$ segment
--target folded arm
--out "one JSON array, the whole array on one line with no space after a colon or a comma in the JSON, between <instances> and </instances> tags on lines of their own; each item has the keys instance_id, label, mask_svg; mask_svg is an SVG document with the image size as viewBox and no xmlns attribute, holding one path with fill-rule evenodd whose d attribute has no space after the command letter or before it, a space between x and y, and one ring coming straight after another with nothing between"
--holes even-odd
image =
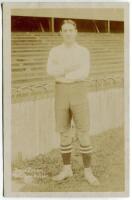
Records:
<instances>
[{"instance_id":1,"label":"folded arm","mask_svg":"<svg viewBox=\"0 0 132 200\"><path fill-rule=\"evenodd\" d=\"M86 51L82 57L81 60L79 68L78 68L73 71L66 74L65 77L67 80L81 80L81 79L83 80L88 77L88 76L90 69L90 56L89 51Z\"/></svg>"},{"instance_id":2,"label":"folded arm","mask_svg":"<svg viewBox=\"0 0 132 200\"><path fill-rule=\"evenodd\" d=\"M62 65L61 67L57 61L56 56L54 51L53 53L52 49L49 54L47 65L47 73L51 76L56 77L65 75L65 72L63 68L62 69Z\"/></svg>"}]
</instances>

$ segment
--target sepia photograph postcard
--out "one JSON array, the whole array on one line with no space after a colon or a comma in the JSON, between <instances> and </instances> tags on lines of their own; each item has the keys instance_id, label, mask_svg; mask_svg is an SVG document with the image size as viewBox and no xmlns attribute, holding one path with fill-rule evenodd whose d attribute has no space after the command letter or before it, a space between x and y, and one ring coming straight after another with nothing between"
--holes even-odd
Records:
<instances>
[{"instance_id":1,"label":"sepia photograph postcard","mask_svg":"<svg viewBox=\"0 0 132 200\"><path fill-rule=\"evenodd\" d=\"M2 39L3 47L3 137L4 181L4 197L128 197L129 193L129 3L125 2L87 2L83 3L67 1L69 2L37 2L1 3L2 11L3 35Z\"/></svg>"}]
</instances>

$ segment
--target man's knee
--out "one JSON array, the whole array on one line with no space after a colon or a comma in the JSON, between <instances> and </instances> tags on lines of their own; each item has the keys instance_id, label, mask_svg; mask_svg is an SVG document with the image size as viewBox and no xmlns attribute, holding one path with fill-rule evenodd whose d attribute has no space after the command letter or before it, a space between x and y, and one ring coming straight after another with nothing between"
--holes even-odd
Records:
<instances>
[{"instance_id":1,"label":"man's knee","mask_svg":"<svg viewBox=\"0 0 132 200\"><path fill-rule=\"evenodd\" d=\"M90 135L89 134L89 130L87 129L82 129L80 130L77 131L78 140L79 138L80 145L85 146L91 145Z\"/></svg>"},{"instance_id":2,"label":"man's knee","mask_svg":"<svg viewBox=\"0 0 132 200\"><path fill-rule=\"evenodd\" d=\"M60 141L62 145L68 145L72 143L72 137L71 130L72 129L68 128L64 130L62 130L58 133L60 133Z\"/></svg>"}]
</instances>

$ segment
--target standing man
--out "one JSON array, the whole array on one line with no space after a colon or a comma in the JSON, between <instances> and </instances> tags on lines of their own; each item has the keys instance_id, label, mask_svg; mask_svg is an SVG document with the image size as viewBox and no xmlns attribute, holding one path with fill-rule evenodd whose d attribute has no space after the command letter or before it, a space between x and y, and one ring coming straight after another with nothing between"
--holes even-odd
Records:
<instances>
[{"instance_id":1,"label":"standing man","mask_svg":"<svg viewBox=\"0 0 132 200\"><path fill-rule=\"evenodd\" d=\"M92 185L99 185L99 182L92 172L91 165L91 155L93 150L91 144L89 134L89 115L87 97L87 93L86 89L85 80L88 76L90 67L90 59L89 52L86 48L79 45L76 41L77 30L75 22L72 20L64 20L60 32L64 42L60 45L51 49L48 60L47 67L47 73L55 78L56 83L55 88L55 109L56 125L56 129L60 134L60 146L63 163L64 165L62 171L57 175L53 177L53 180L60 181L64 179L73 175L71 164L72 139L72 135L70 131L71 127L71 119L73 118L75 124L80 145L80 153L81 153L84 166L84 176L88 183Z\"/></svg>"}]
</instances>

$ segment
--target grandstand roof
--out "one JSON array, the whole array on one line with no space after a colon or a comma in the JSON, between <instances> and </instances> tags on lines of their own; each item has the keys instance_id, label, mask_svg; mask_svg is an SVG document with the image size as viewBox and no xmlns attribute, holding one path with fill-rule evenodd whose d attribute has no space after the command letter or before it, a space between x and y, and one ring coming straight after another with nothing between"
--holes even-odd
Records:
<instances>
[{"instance_id":1,"label":"grandstand roof","mask_svg":"<svg viewBox=\"0 0 132 200\"><path fill-rule=\"evenodd\" d=\"M81 7L78 8L74 7L73 8L69 7L70 8L66 7L62 6L64 7L44 8L30 8L24 9L26 8L18 9L12 9L11 11L11 15L14 16L24 16L45 17L64 18L90 19L103 20L120 21L124 21L124 9L122 8L99 8L94 8L94 6L90 8L84 7L83 8Z\"/></svg>"}]
</instances>

